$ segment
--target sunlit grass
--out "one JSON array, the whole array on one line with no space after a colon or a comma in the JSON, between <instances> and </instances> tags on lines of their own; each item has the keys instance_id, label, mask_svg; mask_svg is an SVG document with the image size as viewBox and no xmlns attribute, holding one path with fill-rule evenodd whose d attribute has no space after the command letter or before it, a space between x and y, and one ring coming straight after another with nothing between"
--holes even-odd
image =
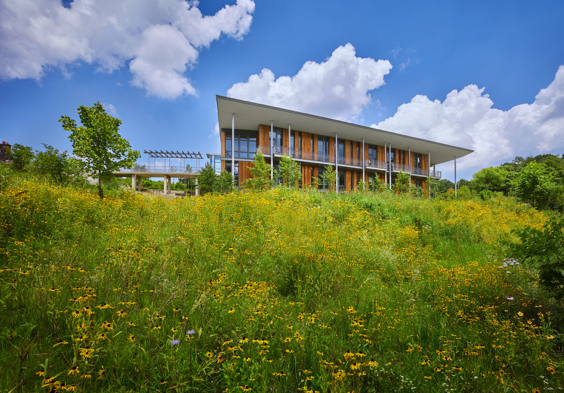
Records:
<instances>
[{"instance_id":1,"label":"sunlit grass","mask_svg":"<svg viewBox=\"0 0 564 393\"><path fill-rule=\"evenodd\" d=\"M540 228L547 217L531 208L506 198L487 202L413 199L390 195L340 195L274 190L263 193L240 192L227 195L173 200L137 195L123 189L100 202L96 194L14 177L0 195L0 368L0 390L5 391L209 391L317 391L321 392L432 391L541 391L563 388L561 340L551 324L552 314L559 309L535 287L533 274L520 265L504 262L504 242L511 239L510 229L528 225Z\"/></svg>"}]
</instances>

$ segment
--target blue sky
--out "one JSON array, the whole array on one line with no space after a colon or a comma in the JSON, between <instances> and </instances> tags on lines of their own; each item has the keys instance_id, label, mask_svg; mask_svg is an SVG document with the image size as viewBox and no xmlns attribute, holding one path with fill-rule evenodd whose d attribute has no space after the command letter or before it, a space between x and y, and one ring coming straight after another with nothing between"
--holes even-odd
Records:
<instances>
[{"instance_id":1,"label":"blue sky","mask_svg":"<svg viewBox=\"0 0 564 393\"><path fill-rule=\"evenodd\" d=\"M525 2L521 1L428 2L414 1L307 1L215 0L187 3L182 1L100 0L90 6L82 0L64 4L55 0L0 0L0 139L41 149L44 142L62 150L71 150L68 135L57 121L62 114L78 120L77 107L99 101L123 122L121 133L137 150L152 149L218 152L216 93L317 114L475 149L474 153L458 162L459 175L468 179L476 170L512 160L517 155L564 154L564 1ZM445 177L452 179L452 163L440 167Z\"/></svg>"}]
</instances>

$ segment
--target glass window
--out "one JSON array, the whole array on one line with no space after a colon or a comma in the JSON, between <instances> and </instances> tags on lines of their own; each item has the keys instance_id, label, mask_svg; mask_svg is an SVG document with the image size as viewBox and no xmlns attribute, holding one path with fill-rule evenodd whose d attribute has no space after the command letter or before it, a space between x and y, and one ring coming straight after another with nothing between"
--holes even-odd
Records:
<instances>
[{"instance_id":1,"label":"glass window","mask_svg":"<svg viewBox=\"0 0 564 393\"><path fill-rule=\"evenodd\" d=\"M226 157L231 157L232 150L231 141L231 136L229 135L230 136L226 136Z\"/></svg>"},{"instance_id":2,"label":"glass window","mask_svg":"<svg viewBox=\"0 0 564 393\"><path fill-rule=\"evenodd\" d=\"M344 142L339 142L338 146L338 150L339 158L345 157L344 156Z\"/></svg>"}]
</instances>

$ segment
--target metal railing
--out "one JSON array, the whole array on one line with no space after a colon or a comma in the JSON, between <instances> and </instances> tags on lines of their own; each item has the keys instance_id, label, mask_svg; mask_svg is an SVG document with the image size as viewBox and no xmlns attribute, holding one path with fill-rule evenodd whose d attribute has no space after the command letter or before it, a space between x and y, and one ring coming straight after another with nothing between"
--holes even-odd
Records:
<instances>
[{"instance_id":1,"label":"metal railing","mask_svg":"<svg viewBox=\"0 0 564 393\"><path fill-rule=\"evenodd\" d=\"M199 174L201 169L202 168L196 167L192 167L188 170L186 167L178 166L139 166L128 169L126 168L122 168L117 172L134 173L167 173L190 174Z\"/></svg>"},{"instance_id":2,"label":"metal railing","mask_svg":"<svg viewBox=\"0 0 564 393\"><path fill-rule=\"evenodd\" d=\"M365 160L365 164L366 168L372 168L384 170L391 170L397 172L401 171L417 175L430 176L441 180L441 172L437 171L420 168L414 168L407 164L389 163L371 158ZM327 163L335 163L335 156L332 154L324 154L308 152L299 150L285 146L273 146L272 150L275 155L286 155L298 159ZM339 165L362 167L362 159L354 158L339 157L338 162ZM257 147L257 151L261 151L264 155L270 155L271 149L266 145L261 145Z\"/></svg>"}]
</instances>

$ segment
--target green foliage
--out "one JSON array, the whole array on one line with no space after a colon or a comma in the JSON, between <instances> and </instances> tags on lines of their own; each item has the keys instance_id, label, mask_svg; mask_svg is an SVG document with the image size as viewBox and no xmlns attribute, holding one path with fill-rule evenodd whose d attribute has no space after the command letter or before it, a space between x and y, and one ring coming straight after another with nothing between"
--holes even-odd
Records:
<instances>
[{"instance_id":1,"label":"green foliage","mask_svg":"<svg viewBox=\"0 0 564 393\"><path fill-rule=\"evenodd\" d=\"M564 299L564 221L553 218L551 221L546 223L542 230L530 227L512 231L519 236L521 242L512 244L510 248L511 257L524 263L528 263L535 267L539 273L539 283L557 299Z\"/></svg>"},{"instance_id":2,"label":"green foliage","mask_svg":"<svg viewBox=\"0 0 564 393\"><path fill-rule=\"evenodd\" d=\"M485 168L474 174L471 183L473 191L483 196L485 199L493 193L498 192L503 192L507 194L511 188L511 184L506 171L500 167L488 167L490 168Z\"/></svg>"},{"instance_id":3,"label":"green foliage","mask_svg":"<svg viewBox=\"0 0 564 393\"><path fill-rule=\"evenodd\" d=\"M251 177L245 182L245 186L246 186L255 190L265 190L270 189L273 185L274 179L271 179L271 166L267 164L261 151L259 150L256 154L254 158L253 165L250 169Z\"/></svg>"},{"instance_id":4,"label":"green foliage","mask_svg":"<svg viewBox=\"0 0 564 393\"><path fill-rule=\"evenodd\" d=\"M218 180L214 169L208 161L203 169L202 169L198 178L198 184L201 195L206 195L204 194L210 193L216 190L218 186L216 184Z\"/></svg>"},{"instance_id":5,"label":"green foliage","mask_svg":"<svg viewBox=\"0 0 564 393\"><path fill-rule=\"evenodd\" d=\"M234 179L231 173L224 170L220 172L220 175L216 178L215 185L215 191L224 194L232 192L237 188L234 185Z\"/></svg>"},{"instance_id":6,"label":"green foliage","mask_svg":"<svg viewBox=\"0 0 564 393\"><path fill-rule=\"evenodd\" d=\"M363 180L361 180L358 182L357 191L361 192L365 192L369 191L369 189L368 184Z\"/></svg>"},{"instance_id":7,"label":"green foliage","mask_svg":"<svg viewBox=\"0 0 564 393\"><path fill-rule=\"evenodd\" d=\"M516 195L525 202L531 203L534 206L541 209L548 206L553 190L556 185L553 181L553 175L544 164L540 164L536 162L530 162L520 174L516 184Z\"/></svg>"},{"instance_id":8,"label":"green foliage","mask_svg":"<svg viewBox=\"0 0 564 393\"><path fill-rule=\"evenodd\" d=\"M43 144L45 151L37 151L34 159L29 168L33 174L48 178L56 184L63 185L72 183L79 186L84 184L86 180L82 174L81 165L80 161L69 156L66 151L62 152L47 144Z\"/></svg>"},{"instance_id":9,"label":"green foliage","mask_svg":"<svg viewBox=\"0 0 564 393\"><path fill-rule=\"evenodd\" d=\"M103 199L103 193L101 185L102 179L112 176L112 172L116 171L122 168L132 168L140 155L139 151L132 150L128 141L119 135L119 126L123 123L118 119L108 115L102 105L98 102L91 107L81 106L77 109L83 126L78 127L75 120L63 115L59 120L64 129L71 132L70 138L73 148L73 153L82 160L84 170L90 176L98 178L99 197Z\"/></svg>"},{"instance_id":10,"label":"green foliage","mask_svg":"<svg viewBox=\"0 0 564 393\"><path fill-rule=\"evenodd\" d=\"M409 173L400 170L395 180L394 188L401 193L405 193L409 190L410 182L410 177ZM375 178L377 177L379 176L375 176Z\"/></svg>"},{"instance_id":11,"label":"green foliage","mask_svg":"<svg viewBox=\"0 0 564 393\"><path fill-rule=\"evenodd\" d=\"M18 144L14 144L9 152L9 156L12 161L12 165L14 169L19 170L23 170L31 163L34 158L34 154L32 148Z\"/></svg>"},{"instance_id":12,"label":"green foliage","mask_svg":"<svg viewBox=\"0 0 564 393\"><path fill-rule=\"evenodd\" d=\"M382 191L383 183L378 175L379 174L375 174L373 178L369 180L369 189L372 191L380 192Z\"/></svg>"},{"instance_id":13,"label":"green foliage","mask_svg":"<svg viewBox=\"0 0 564 393\"><path fill-rule=\"evenodd\" d=\"M293 188L297 189L299 186L299 181L301 177L300 164L295 161L289 156L282 155L279 162L279 168L276 177L281 180L283 185L287 186L289 188Z\"/></svg>"},{"instance_id":14,"label":"green foliage","mask_svg":"<svg viewBox=\"0 0 564 393\"><path fill-rule=\"evenodd\" d=\"M468 199L472 197L472 193L468 185L464 185L460 187L457 192L457 197L462 198Z\"/></svg>"},{"instance_id":15,"label":"green foliage","mask_svg":"<svg viewBox=\"0 0 564 393\"><path fill-rule=\"evenodd\" d=\"M328 165L323 169L325 169L321 177L322 178L322 182L324 185L328 185L330 191L335 191L336 187L336 173L335 169L332 165Z\"/></svg>"}]
</instances>

